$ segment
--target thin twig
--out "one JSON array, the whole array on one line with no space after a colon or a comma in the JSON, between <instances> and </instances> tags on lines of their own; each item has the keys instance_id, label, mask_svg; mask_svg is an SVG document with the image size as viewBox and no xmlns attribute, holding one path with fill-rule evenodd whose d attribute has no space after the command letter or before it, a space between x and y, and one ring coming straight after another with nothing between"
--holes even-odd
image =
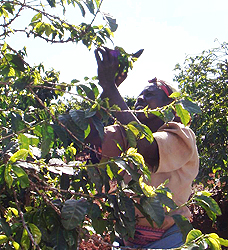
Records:
<instances>
[{"instance_id":1,"label":"thin twig","mask_svg":"<svg viewBox=\"0 0 228 250\"><path fill-rule=\"evenodd\" d=\"M32 234L29 230L24 219L23 213L20 208L18 199L17 198L16 192L13 188L12 190L13 190L14 197L16 204L20 217L22 221L23 228L27 231L28 235L29 238L32 244L33 245L37 248L35 249L41 250L41 249L35 241L35 240Z\"/></svg>"}]
</instances>

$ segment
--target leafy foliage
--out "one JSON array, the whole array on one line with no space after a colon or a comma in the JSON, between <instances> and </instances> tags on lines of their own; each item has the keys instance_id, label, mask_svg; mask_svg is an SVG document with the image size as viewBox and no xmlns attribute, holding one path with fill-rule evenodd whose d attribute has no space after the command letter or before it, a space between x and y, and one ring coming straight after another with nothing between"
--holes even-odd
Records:
<instances>
[{"instance_id":1,"label":"leafy foliage","mask_svg":"<svg viewBox=\"0 0 228 250\"><path fill-rule=\"evenodd\" d=\"M191 126L196 134L200 158L201 168L200 174L198 179L203 182L208 180L209 173L213 180L218 181L224 186L224 192L227 192L227 163L228 131L227 122L228 112L227 105L228 101L227 96L228 67L227 60L227 43L223 43L219 48L212 49L207 51L203 51L201 55L186 58L183 67L176 65L176 70L178 73L175 78L180 85L183 92L189 94L199 105L202 111L202 113L193 117ZM217 184L213 181L213 187ZM203 183L208 187L209 183Z\"/></svg>"},{"instance_id":2,"label":"leafy foliage","mask_svg":"<svg viewBox=\"0 0 228 250\"><path fill-rule=\"evenodd\" d=\"M80 239L88 238L95 233L100 235L109 234L113 243L116 232L126 238L133 237L136 220L135 215L136 206L153 226L155 222L159 227L164 220L164 216L178 209L164 183L157 188L146 185L144 181L150 179L150 174L142 156L138 153L136 147L137 141L146 138L149 142L153 142L153 136L149 128L142 124L132 123L124 126L119 123L114 116L115 112L119 112L118 107L110 107L107 99L101 100L96 77L90 79L85 77L83 84L74 79L69 83L59 83L59 73L54 70L46 70L43 64L31 67L26 61L26 48L16 51L5 42L1 46L0 73L0 119L1 123L0 172L0 240L1 249L77 249ZM2 32L0 36L2 40L16 32L11 25L28 8L36 13L23 31L28 37L32 35L52 43L81 42L90 50L92 45L101 46L112 36L117 27L115 19L101 12L100 8L102 1L98 0L74 0L62 1L48 0L48 7L42 2L38 4L35 0L30 4L18 1L1 1L0 12ZM115 121L126 130L131 147L120 156L99 163L95 156L101 153L86 141L93 125L102 139L104 133L104 126L111 122ZM145 114L154 112L166 121L173 119L172 113L173 109L185 124L189 122L190 114L199 110L188 97L178 95L176 99L171 105L155 110L144 109ZM59 17L48 13L49 7L56 8L60 5L65 13L68 5L79 8L83 17L88 10L92 17L92 21L88 24L82 23L78 25L70 24ZM214 201L209 197L202 194L197 194L186 205L192 202L202 205L214 221L220 212ZM122 70L127 71L142 52L141 50L134 54L129 54L119 47L120 59L120 67L124 66ZM180 216L176 220L186 236L189 230L189 222ZM93 26L94 19L98 14L102 15L106 21L104 25ZM214 245L212 238L221 245L227 244L225 240L211 235L208 239L210 244ZM130 183L125 183L121 174L123 170L131 175ZM66 92L72 95L71 99L62 101ZM190 235L186 238L189 245L191 237L196 239ZM169 212L165 213L164 205ZM79 101L78 96L84 100Z\"/></svg>"}]
</instances>

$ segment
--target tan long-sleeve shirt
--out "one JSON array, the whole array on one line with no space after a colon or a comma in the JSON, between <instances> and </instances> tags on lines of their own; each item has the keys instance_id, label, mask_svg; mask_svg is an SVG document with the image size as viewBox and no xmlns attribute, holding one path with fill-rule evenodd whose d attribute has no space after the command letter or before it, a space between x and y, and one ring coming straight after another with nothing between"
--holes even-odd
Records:
<instances>
[{"instance_id":1,"label":"tan long-sleeve shirt","mask_svg":"<svg viewBox=\"0 0 228 250\"><path fill-rule=\"evenodd\" d=\"M151 173L151 181L149 184L156 187L168 179L170 180L167 186L171 191L173 195L173 198L177 205L182 205L188 200L191 193L192 183L198 173L199 167L199 162L198 153L196 145L195 134L189 127L185 127L182 123L170 122L160 127L158 131L153 134L158 146L159 154L159 165L157 170L155 173ZM116 145L115 141L118 141L125 150L127 146L127 142L122 130L118 125L106 127L105 130L105 137L102 146L102 153L107 156L111 157L118 156L120 152ZM170 216L166 216L165 220L161 228L167 230L174 222ZM191 214L187 207L184 207L176 212L190 219ZM139 220L138 224L146 226L150 226L146 219L143 218Z\"/></svg>"}]
</instances>

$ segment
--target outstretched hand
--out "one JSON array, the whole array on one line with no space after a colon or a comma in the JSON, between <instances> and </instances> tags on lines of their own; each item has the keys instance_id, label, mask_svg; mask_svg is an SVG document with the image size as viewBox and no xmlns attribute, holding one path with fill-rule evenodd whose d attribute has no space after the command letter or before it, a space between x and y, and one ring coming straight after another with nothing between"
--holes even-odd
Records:
<instances>
[{"instance_id":1,"label":"outstretched hand","mask_svg":"<svg viewBox=\"0 0 228 250\"><path fill-rule=\"evenodd\" d=\"M98 75L99 83L103 90L111 88L116 84L117 88L126 78L127 74L123 72L122 73L120 68L119 67L119 63L118 59L119 51L117 50L113 50L106 48L99 48L95 50L95 56L97 61L98 67Z\"/></svg>"}]
</instances>

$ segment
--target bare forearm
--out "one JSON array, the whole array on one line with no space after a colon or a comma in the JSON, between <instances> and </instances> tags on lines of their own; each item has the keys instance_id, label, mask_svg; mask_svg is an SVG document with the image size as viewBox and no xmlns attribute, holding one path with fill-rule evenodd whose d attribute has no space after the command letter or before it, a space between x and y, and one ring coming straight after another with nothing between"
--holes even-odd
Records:
<instances>
[{"instance_id":1,"label":"bare forearm","mask_svg":"<svg viewBox=\"0 0 228 250\"><path fill-rule=\"evenodd\" d=\"M114 105L114 104L118 105L118 107L124 112L117 112L115 113L115 117L123 124L127 124L132 121L136 121L139 122L135 115L131 112L126 112L129 111L129 108L120 94L116 86L117 85L115 85L110 88L106 89L103 89L103 93L102 93L101 97L104 98L108 97L109 99L110 106Z\"/></svg>"}]
</instances>

